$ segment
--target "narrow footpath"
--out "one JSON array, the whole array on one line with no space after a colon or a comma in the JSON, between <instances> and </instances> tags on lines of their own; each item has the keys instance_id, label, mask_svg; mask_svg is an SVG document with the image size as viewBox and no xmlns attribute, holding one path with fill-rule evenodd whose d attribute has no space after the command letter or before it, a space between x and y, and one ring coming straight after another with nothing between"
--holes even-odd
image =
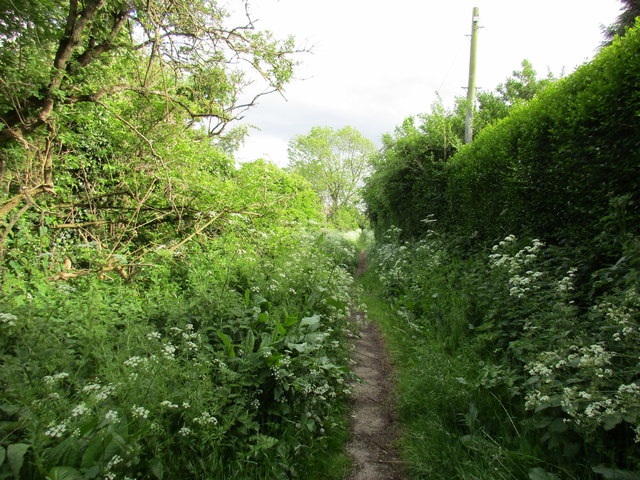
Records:
<instances>
[{"instance_id":1,"label":"narrow footpath","mask_svg":"<svg viewBox=\"0 0 640 480\"><path fill-rule=\"evenodd\" d=\"M364 312L353 311L350 319L358 324L359 337L356 341L352 358L355 363L352 368L354 372L362 381L352 384L351 440L346 447L353 461L354 468L347 480L404 480L402 463L395 450L394 445L398 436L398 427L393 398L394 391L391 367L381 334L377 325L370 321ZM363 252L360 256L359 276L366 270L366 256Z\"/></svg>"}]
</instances>

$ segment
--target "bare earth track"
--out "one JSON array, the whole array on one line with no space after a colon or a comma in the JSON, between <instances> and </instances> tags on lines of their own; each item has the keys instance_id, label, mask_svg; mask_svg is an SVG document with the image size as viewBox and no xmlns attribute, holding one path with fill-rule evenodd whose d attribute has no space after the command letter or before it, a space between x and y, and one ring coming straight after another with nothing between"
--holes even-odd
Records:
<instances>
[{"instance_id":1,"label":"bare earth track","mask_svg":"<svg viewBox=\"0 0 640 480\"><path fill-rule=\"evenodd\" d=\"M392 372L381 334L377 326L367 318L364 312L353 311L350 319L359 325L360 336L356 341L353 357L353 371L363 381L352 384L351 440L347 446L347 450L352 458L355 468L347 480L404 480L402 464L393 446L398 436L398 427L394 408ZM361 254L358 274L362 274L366 267L366 256Z\"/></svg>"}]
</instances>

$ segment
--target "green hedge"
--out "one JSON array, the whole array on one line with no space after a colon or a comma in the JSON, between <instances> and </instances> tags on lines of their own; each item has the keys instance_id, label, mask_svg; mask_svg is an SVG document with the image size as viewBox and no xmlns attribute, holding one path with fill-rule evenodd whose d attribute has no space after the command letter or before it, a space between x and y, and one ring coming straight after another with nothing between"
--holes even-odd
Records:
<instances>
[{"instance_id":1,"label":"green hedge","mask_svg":"<svg viewBox=\"0 0 640 480\"><path fill-rule=\"evenodd\" d=\"M640 161L640 31L637 27L626 36L600 52L596 59L546 90L529 104L517 110L496 125L483 130L475 141L461 150L446 166L447 185L445 194L448 214L442 219L449 230L491 241L509 234L541 237L553 243L581 244L607 236L638 232L640 227L638 208Z\"/></svg>"}]
</instances>

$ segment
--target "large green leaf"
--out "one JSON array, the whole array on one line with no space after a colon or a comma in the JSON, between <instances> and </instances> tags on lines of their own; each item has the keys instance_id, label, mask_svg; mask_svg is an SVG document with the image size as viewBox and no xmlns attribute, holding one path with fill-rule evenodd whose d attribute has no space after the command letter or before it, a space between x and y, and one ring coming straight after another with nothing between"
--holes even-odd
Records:
<instances>
[{"instance_id":1,"label":"large green leaf","mask_svg":"<svg viewBox=\"0 0 640 480\"><path fill-rule=\"evenodd\" d=\"M640 473L635 472L616 469L607 467L603 465L599 465L592 468L593 471L601 475L608 480L640 480Z\"/></svg>"},{"instance_id":2,"label":"large green leaf","mask_svg":"<svg viewBox=\"0 0 640 480\"><path fill-rule=\"evenodd\" d=\"M560 480L558 476L554 474L547 471L540 467L536 467L529 470L528 475L530 480Z\"/></svg>"},{"instance_id":3,"label":"large green leaf","mask_svg":"<svg viewBox=\"0 0 640 480\"><path fill-rule=\"evenodd\" d=\"M63 466L53 467L49 472L47 476L47 480L81 480L83 477L79 471L71 467Z\"/></svg>"},{"instance_id":4,"label":"large green leaf","mask_svg":"<svg viewBox=\"0 0 640 480\"><path fill-rule=\"evenodd\" d=\"M12 444L7 447L7 451L6 453L9 465L15 478L20 479L19 474L24 462L24 458L26 453L30 447L30 445L21 443L15 443L17 444Z\"/></svg>"}]
</instances>

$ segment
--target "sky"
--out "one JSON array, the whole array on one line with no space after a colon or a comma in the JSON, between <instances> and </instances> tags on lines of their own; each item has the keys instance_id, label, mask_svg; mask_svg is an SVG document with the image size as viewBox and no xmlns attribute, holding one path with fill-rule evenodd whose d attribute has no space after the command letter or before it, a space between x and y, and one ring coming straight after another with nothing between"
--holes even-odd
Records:
<instances>
[{"instance_id":1,"label":"sky","mask_svg":"<svg viewBox=\"0 0 640 480\"><path fill-rule=\"evenodd\" d=\"M470 36L473 8L478 6L480 15L477 55L477 88L490 92L519 68L523 59L529 60L539 75L569 73L595 55L603 37L601 27L612 23L620 12L620 2L616 0L438 0L251 0L250 11L257 29L270 30L278 37L295 36L298 45L312 50L299 56L295 78L285 89L284 95L272 94L262 98L257 106L245 114L243 123L255 126L236 156L239 163L263 158L284 167L287 162L287 144L294 135L307 134L313 126L325 126L337 129L350 125L379 146L383 134L392 132L408 116L429 112L433 103L440 97L446 106L452 106L454 97L466 95L469 64Z\"/></svg>"}]
</instances>

